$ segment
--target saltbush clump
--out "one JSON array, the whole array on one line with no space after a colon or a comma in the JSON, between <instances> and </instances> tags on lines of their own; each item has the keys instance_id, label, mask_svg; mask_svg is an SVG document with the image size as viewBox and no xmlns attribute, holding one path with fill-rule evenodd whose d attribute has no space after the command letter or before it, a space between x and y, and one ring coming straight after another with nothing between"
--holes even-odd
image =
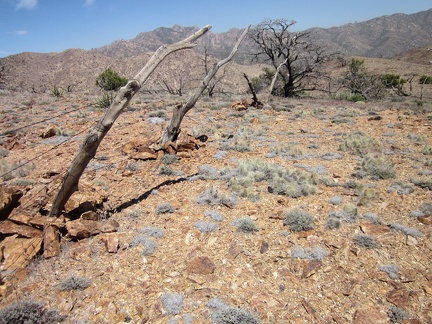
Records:
<instances>
[{"instance_id":1,"label":"saltbush clump","mask_svg":"<svg viewBox=\"0 0 432 324\"><path fill-rule=\"evenodd\" d=\"M314 222L314 216L309 213L309 212L299 209L293 209L286 212L285 217L283 223L283 225L287 225L289 226L291 231L295 232L306 231L313 229L315 227Z\"/></svg>"},{"instance_id":2,"label":"saltbush clump","mask_svg":"<svg viewBox=\"0 0 432 324\"><path fill-rule=\"evenodd\" d=\"M19 301L8 306L0 310L0 324L11 324L34 323L57 323L62 322L66 319L67 315L61 315L55 310L46 310L41 302L31 300L26 300L22 301Z\"/></svg>"},{"instance_id":3,"label":"saltbush clump","mask_svg":"<svg viewBox=\"0 0 432 324\"><path fill-rule=\"evenodd\" d=\"M391 279L398 280L400 279L399 271L399 267L396 265L392 264L388 264L380 267L380 270L386 273Z\"/></svg>"},{"instance_id":4,"label":"saltbush clump","mask_svg":"<svg viewBox=\"0 0 432 324\"><path fill-rule=\"evenodd\" d=\"M175 293L165 293L161 296L161 300L164 308L167 314L174 315L176 315L180 313L184 306L183 304L184 302L184 296L183 294Z\"/></svg>"},{"instance_id":5,"label":"saltbush clump","mask_svg":"<svg viewBox=\"0 0 432 324\"><path fill-rule=\"evenodd\" d=\"M91 281L85 278L78 277L74 276L72 276L65 279L60 283L59 288L61 290L67 291L74 290L84 290L87 288L91 285Z\"/></svg>"},{"instance_id":6,"label":"saltbush clump","mask_svg":"<svg viewBox=\"0 0 432 324\"><path fill-rule=\"evenodd\" d=\"M244 218L240 218L233 221L233 225L237 227L239 232L250 233L258 231L259 229L255 222L251 219L247 217L242 217Z\"/></svg>"},{"instance_id":7,"label":"saltbush clump","mask_svg":"<svg viewBox=\"0 0 432 324\"><path fill-rule=\"evenodd\" d=\"M137 236L133 238L133 239L129 245L129 247L134 247L139 245L143 245L143 249L142 254L145 256L149 256L153 254L158 245L158 243L154 240L145 235L141 234Z\"/></svg>"},{"instance_id":8,"label":"saltbush clump","mask_svg":"<svg viewBox=\"0 0 432 324\"><path fill-rule=\"evenodd\" d=\"M158 205L156 209L155 208L155 213L158 214L174 213L175 212L175 208L169 203L165 203Z\"/></svg>"},{"instance_id":9,"label":"saltbush clump","mask_svg":"<svg viewBox=\"0 0 432 324\"><path fill-rule=\"evenodd\" d=\"M321 260L328 255L328 251L320 247L308 248L304 248L298 245L296 245L291 253L291 257L294 258L313 260Z\"/></svg>"},{"instance_id":10,"label":"saltbush clump","mask_svg":"<svg viewBox=\"0 0 432 324\"><path fill-rule=\"evenodd\" d=\"M205 233L209 232L213 232L218 229L218 228L217 224L211 222L201 221L197 221L194 225L200 232Z\"/></svg>"},{"instance_id":11,"label":"saltbush clump","mask_svg":"<svg viewBox=\"0 0 432 324\"><path fill-rule=\"evenodd\" d=\"M208 216L209 217L215 221L220 222L224 220L224 215L215 210L212 210L204 212L204 216Z\"/></svg>"},{"instance_id":12,"label":"saltbush clump","mask_svg":"<svg viewBox=\"0 0 432 324\"><path fill-rule=\"evenodd\" d=\"M363 247L370 249L374 249L378 247L379 246L374 239L374 238L368 235L355 235L353 238L353 243L358 246Z\"/></svg>"},{"instance_id":13,"label":"saltbush clump","mask_svg":"<svg viewBox=\"0 0 432 324\"><path fill-rule=\"evenodd\" d=\"M390 228L395 231L399 231L406 235L408 235L416 238L422 236L422 234L419 230L412 228L410 228L401 224L397 223L392 223L391 225L390 223Z\"/></svg>"}]
</instances>

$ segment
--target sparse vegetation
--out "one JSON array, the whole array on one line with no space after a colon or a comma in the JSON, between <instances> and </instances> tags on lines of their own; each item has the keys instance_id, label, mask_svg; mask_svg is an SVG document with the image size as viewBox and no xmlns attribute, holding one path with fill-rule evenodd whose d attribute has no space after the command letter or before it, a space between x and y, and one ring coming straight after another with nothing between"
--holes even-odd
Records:
<instances>
[{"instance_id":1,"label":"sparse vegetation","mask_svg":"<svg viewBox=\"0 0 432 324\"><path fill-rule=\"evenodd\" d=\"M253 220L248 217L242 217L244 218L239 218L233 221L233 225L237 227L238 229L238 231L245 233L250 233L255 232L259 230L259 228Z\"/></svg>"},{"instance_id":2,"label":"sparse vegetation","mask_svg":"<svg viewBox=\"0 0 432 324\"><path fill-rule=\"evenodd\" d=\"M0 310L0 324L12 324L35 323L57 323L62 322L68 317L65 315L61 315L55 310L46 310L41 302L31 300L24 300L12 304Z\"/></svg>"},{"instance_id":3,"label":"sparse vegetation","mask_svg":"<svg viewBox=\"0 0 432 324\"><path fill-rule=\"evenodd\" d=\"M179 293L164 293L161 297L162 304L167 314L174 315L175 315L179 314L182 310L184 306L184 295Z\"/></svg>"},{"instance_id":4,"label":"sparse vegetation","mask_svg":"<svg viewBox=\"0 0 432 324\"><path fill-rule=\"evenodd\" d=\"M321 260L328 255L328 251L320 247L308 248L304 248L298 245L296 245L292 251L291 253L291 257L295 259L295 258L313 260Z\"/></svg>"},{"instance_id":5,"label":"sparse vegetation","mask_svg":"<svg viewBox=\"0 0 432 324\"><path fill-rule=\"evenodd\" d=\"M175 212L175 208L173 207L171 203L164 203L159 205L158 205L155 210L155 213L158 214L162 214L173 213Z\"/></svg>"},{"instance_id":6,"label":"sparse vegetation","mask_svg":"<svg viewBox=\"0 0 432 324\"><path fill-rule=\"evenodd\" d=\"M289 226L291 231L295 232L306 231L313 229L315 227L314 222L314 216L309 213L309 212L299 209L293 209L286 212L285 217L283 223L283 225L287 225Z\"/></svg>"},{"instance_id":7,"label":"sparse vegetation","mask_svg":"<svg viewBox=\"0 0 432 324\"><path fill-rule=\"evenodd\" d=\"M363 160L361 166L363 171L367 173L372 179L386 179L395 178L396 174L394 168L394 163L385 157L377 156L379 157L367 156Z\"/></svg>"},{"instance_id":8,"label":"sparse vegetation","mask_svg":"<svg viewBox=\"0 0 432 324\"><path fill-rule=\"evenodd\" d=\"M353 238L353 243L358 246L363 247L370 249L374 249L378 247L379 246L376 242L374 238L368 235L355 235Z\"/></svg>"},{"instance_id":9,"label":"sparse vegetation","mask_svg":"<svg viewBox=\"0 0 432 324\"><path fill-rule=\"evenodd\" d=\"M363 156L369 153L376 152L380 151L380 143L375 139L361 132L354 132L354 133L343 136L343 143L339 145L339 150L343 151L347 151L358 155Z\"/></svg>"},{"instance_id":10,"label":"sparse vegetation","mask_svg":"<svg viewBox=\"0 0 432 324\"><path fill-rule=\"evenodd\" d=\"M91 285L91 281L85 278L80 277L76 276L71 276L67 278L61 281L61 282L58 289L68 291L73 290L84 290L90 286Z\"/></svg>"}]
</instances>

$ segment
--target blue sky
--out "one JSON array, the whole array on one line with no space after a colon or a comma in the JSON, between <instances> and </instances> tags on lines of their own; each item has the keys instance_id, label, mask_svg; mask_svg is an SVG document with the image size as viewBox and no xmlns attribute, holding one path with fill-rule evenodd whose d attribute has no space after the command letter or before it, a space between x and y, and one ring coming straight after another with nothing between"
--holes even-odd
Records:
<instances>
[{"instance_id":1,"label":"blue sky","mask_svg":"<svg viewBox=\"0 0 432 324\"><path fill-rule=\"evenodd\" d=\"M281 18L298 21L293 30L302 30L316 26L326 28L352 22L360 22L380 16L398 13L414 13L432 8L432 0L255 0L99 0L0 0L0 57L25 52L60 52L69 48L89 49L108 44L119 39L132 39L141 32L150 31L160 26L170 27L176 24L184 26L203 26L211 23L215 32L225 31L232 27L243 28L250 24L256 24L266 18L274 19Z\"/></svg>"}]
</instances>

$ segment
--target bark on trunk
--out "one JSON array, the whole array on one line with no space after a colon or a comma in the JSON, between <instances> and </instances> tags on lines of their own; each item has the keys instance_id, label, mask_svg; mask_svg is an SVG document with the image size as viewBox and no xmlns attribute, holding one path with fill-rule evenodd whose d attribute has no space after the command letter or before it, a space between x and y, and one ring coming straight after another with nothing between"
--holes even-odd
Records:
<instances>
[{"instance_id":1,"label":"bark on trunk","mask_svg":"<svg viewBox=\"0 0 432 324\"><path fill-rule=\"evenodd\" d=\"M208 87L211 80L216 74L219 69L220 68L231 60L237 51L240 44L250 29L249 25L244 31L238 40L228 57L214 65L212 69L208 73L203 80L201 85L193 92L186 103L181 105L176 106L173 110L173 114L169 126L165 130L160 139L159 144L162 145L166 144L168 142L172 142L176 140L180 132L180 126L183 119L187 112L194 107L197 101L205 89Z\"/></svg>"},{"instance_id":2,"label":"bark on trunk","mask_svg":"<svg viewBox=\"0 0 432 324\"><path fill-rule=\"evenodd\" d=\"M95 155L98 147L105 136L125 107L127 107L132 98L146 81L159 64L163 61L165 57L174 52L184 49L192 48L197 45L193 42L206 33L213 26L207 25L186 39L170 45L162 45L153 55L140 72L123 87L119 90L112 103L102 118L86 137L77 155L73 161L62 183L61 187L54 200L50 212L49 216L57 216L61 214L64 206L72 194L77 190L79 180L89 162Z\"/></svg>"}]
</instances>

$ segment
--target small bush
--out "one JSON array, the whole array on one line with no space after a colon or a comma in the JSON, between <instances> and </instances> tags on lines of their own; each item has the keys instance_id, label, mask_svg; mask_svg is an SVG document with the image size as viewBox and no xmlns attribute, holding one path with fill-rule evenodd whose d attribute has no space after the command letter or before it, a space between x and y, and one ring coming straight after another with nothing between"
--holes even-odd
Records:
<instances>
[{"instance_id":1,"label":"small bush","mask_svg":"<svg viewBox=\"0 0 432 324\"><path fill-rule=\"evenodd\" d=\"M335 205L339 205L343 203L343 198L340 196L334 196L329 199L329 203Z\"/></svg>"},{"instance_id":2,"label":"small bush","mask_svg":"<svg viewBox=\"0 0 432 324\"><path fill-rule=\"evenodd\" d=\"M162 163L165 165L169 165L174 164L177 160L177 156L173 154L165 154L162 158Z\"/></svg>"},{"instance_id":3,"label":"small bush","mask_svg":"<svg viewBox=\"0 0 432 324\"><path fill-rule=\"evenodd\" d=\"M55 310L48 310L44 309L43 304L39 302L31 300L26 300L14 303L0 310L0 324L11 324L34 323L56 323L61 322L65 320L67 316L65 315L61 315Z\"/></svg>"},{"instance_id":4,"label":"small bush","mask_svg":"<svg viewBox=\"0 0 432 324\"><path fill-rule=\"evenodd\" d=\"M233 221L233 225L237 227L238 229L238 231L246 233L252 233L258 231L259 229L255 222L251 219L247 217L242 217L244 218L240 218Z\"/></svg>"},{"instance_id":5,"label":"small bush","mask_svg":"<svg viewBox=\"0 0 432 324\"><path fill-rule=\"evenodd\" d=\"M158 205L155 210L155 213L158 214L174 213L175 212L175 208L169 203L164 203L159 205Z\"/></svg>"},{"instance_id":6,"label":"small bush","mask_svg":"<svg viewBox=\"0 0 432 324\"><path fill-rule=\"evenodd\" d=\"M295 232L306 231L313 229L315 227L314 222L314 217L309 212L299 209L294 209L286 212L285 217L283 223L283 225L287 225L289 226L291 231Z\"/></svg>"},{"instance_id":7,"label":"small bush","mask_svg":"<svg viewBox=\"0 0 432 324\"><path fill-rule=\"evenodd\" d=\"M137 218L141 216L142 215L142 211L138 208L134 208L134 209L129 210L126 215L128 217Z\"/></svg>"},{"instance_id":8,"label":"small bush","mask_svg":"<svg viewBox=\"0 0 432 324\"><path fill-rule=\"evenodd\" d=\"M133 238L133 239L129 245L129 247L134 247L139 245L143 245L143 249L142 254L145 256L149 256L153 254L158 245L158 243L154 240L145 235L141 234L137 236Z\"/></svg>"},{"instance_id":9,"label":"small bush","mask_svg":"<svg viewBox=\"0 0 432 324\"><path fill-rule=\"evenodd\" d=\"M156 117L160 118L165 119L168 117L166 112L162 110L158 110L156 111L150 112L148 116L151 117Z\"/></svg>"},{"instance_id":10,"label":"small bush","mask_svg":"<svg viewBox=\"0 0 432 324\"><path fill-rule=\"evenodd\" d=\"M51 90L51 93L54 97L59 98L63 97L65 92L64 90L59 87L55 85Z\"/></svg>"},{"instance_id":11,"label":"small bush","mask_svg":"<svg viewBox=\"0 0 432 324\"><path fill-rule=\"evenodd\" d=\"M67 291L74 290L84 290L90 286L91 285L91 281L85 278L84 278L72 276L70 277L65 279L60 283L59 288L61 290Z\"/></svg>"},{"instance_id":12,"label":"small bush","mask_svg":"<svg viewBox=\"0 0 432 324\"><path fill-rule=\"evenodd\" d=\"M407 227L401 224L397 223L392 223L391 225L390 223L390 228L395 231L399 231L406 235L409 235L416 238L422 236L422 233L416 229Z\"/></svg>"},{"instance_id":13,"label":"small bush","mask_svg":"<svg viewBox=\"0 0 432 324\"><path fill-rule=\"evenodd\" d=\"M384 157L373 157L369 156L363 159L362 165L362 169L373 179L384 179L395 178L394 163Z\"/></svg>"},{"instance_id":14,"label":"small bush","mask_svg":"<svg viewBox=\"0 0 432 324\"><path fill-rule=\"evenodd\" d=\"M217 224L209 222L203 221L196 221L194 225L199 231L205 233L209 232L213 232L218 229L218 228Z\"/></svg>"},{"instance_id":15,"label":"small bush","mask_svg":"<svg viewBox=\"0 0 432 324\"><path fill-rule=\"evenodd\" d=\"M212 187L211 187L203 193L196 199L196 203L201 205L205 205L206 204L211 206L218 205L224 205L231 208L237 204L238 202L237 198L220 194L217 190Z\"/></svg>"},{"instance_id":16,"label":"small bush","mask_svg":"<svg viewBox=\"0 0 432 324\"><path fill-rule=\"evenodd\" d=\"M224 220L224 215L223 215L217 211L213 210L209 211L204 212L204 216L207 216L211 218L215 221L220 222Z\"/></svg>"},{"instance_id":17,"label":"small bush","mask_svg":"<svg viewBox=\"0 0 432 324\"><path fill-rule=\"evenodd\" d=\"M384 265L380 267L380 270L386 273L391 279L395 280L399 280L400 278L399 272L399 268L397 265L389 264L388 265Z\"/></svg>"},{"instance_id":18,"label":"small bush","mask_svg":"<svg viewBox=\"0 0 432 324\"><path fill-rule=\"evenodd\" d=\"M179 314L182 310L184 306L183 304L184 302L184 296L183 294L175 293L165 293L161 296L161 300L164 308L167 314L174 315L175 315Z\"/></svg>"},{"instance_id":19,"label":"small bush","mask_svg":"<svg viewBox=\"0 0 432 324\"><path fill-rule=\"evenodd\" d=\"M373 237L366 235L355 235L353 238L353 243L358 246L363 247L370 249L374 249L378 247L378 245L374 239Z\"/></svg>"},{"instance_id":20,"label":"small bush","mask_svg":"<svg viewBox=\"0 0 432 324\"><path fill-rule=\"evenodd\" d=\"M94 106L97 108L103 109L109 107L111 104L113 100L113 95L108 93L104 93L102 96L95 101Z\"/></svg>"},{"instance_id":21,"label":"small bush","mask_svg":"<svg viewBox=\"0 0 432 324\"><path fill-rule=\"evenodd\" d=\"M419 187L423 189L426 189L432 191L432 180L420 179L410 179L410 182L414 184L414 185Z\"/></svg>"},{"instance_id":22,"label":"small bush","mask_svg":"<svg viewBox=\"0 0 432 324\"><path fill-rule=\"evenodd\" d=\"M298 245L296 245L291 253L291 257L294 258L304 259L313 260L321 260L328 255L328 251L320 247L316 247L312 248L313 249L307 248L305 249Z\"/></svg>"},{"instance_id":23,"label":"small bush","mask_svg":"<svg viewBox=\"0 0 432 324\"><path fill-rule=\"evenodd\" d=\"M432 84L432 76L422 75L419 79L419 84Z\"/></svg>"},{"instance_id":24,"label":"small bush","mask_svg":"<svg viewBox=\"0 0 432 324\"><path fill-rule=\"evenodd\" d=\"M127 79L122 77L115 71L110 68L108 68L100 74L98 76L96 79L96 85L100 87L102 89L106 91L109 91L116 90L123 86L127 84L128 80Z\"/></svg>"},{"instance_id":25,"label":"small bush","mask_svg":"<svg viewBox=\"0 0 432 324\"><path fill-rule=\"evenodd\" d=\"M140 233L148 235L152 237L159 238L163 237L164 236L164 232L163 230L156 227L145 227L139 230Z\"/></svg>"},{"instance_id":26,"label":"small bush","mask_svg":"<svg viewBox=\"0 0 432 324\"><path fill-rule=\"evenodd\" d=\"M375 139L363 133L359 132L356 132L351 134L343 136L343 143L339 145L339 150L351 152L358 155L362 156L368 153L380 151L381 147L379 142Z\"/></svg>"},{"instance_id":27,"label":"small bush","mask_svg":"<svg viewBox=\"0 0 432 324\"><path fill-rule=\"evenodd\" d=\"M217 324L257 324L261 322L250 312L246 310L240 308L228 307L228 308L220 310L214 313L212 317L212 323Z\"/></svg>"},{"instance_id":28,"label":"small bush","mask_svg":"<svg viewBox=\"0 0 432 324\"><path fill-rule=\"evenodd\" d=\"M391 323L404 323L404 320L408 317L408 313L403 309L395 306L391 306L388 312L389 319Z\"/></svg>"},{"instance_id":29,"label":"small bush","mask_svg":"<svg viewBox=\"0 0 432 324\"><path fill-rule=\"evenodd\" d=\"M415 189L411 184L403 182L404 181L396 181L388 188L387 192L396 192L399 194L411 194Z\"/></svg>"}]
</instances>

